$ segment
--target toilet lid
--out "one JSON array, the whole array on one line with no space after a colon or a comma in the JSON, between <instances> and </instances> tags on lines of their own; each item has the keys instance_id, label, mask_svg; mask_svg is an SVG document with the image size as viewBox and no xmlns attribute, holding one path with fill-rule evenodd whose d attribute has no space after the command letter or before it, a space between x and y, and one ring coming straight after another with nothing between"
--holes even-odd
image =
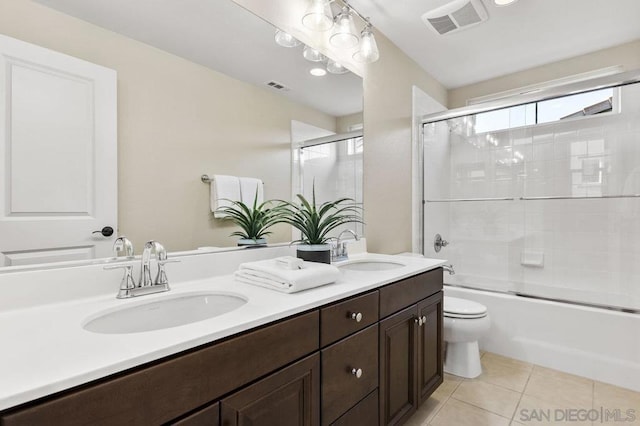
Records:
<instances>
[{"instance_id":1,"label":"toilet lid","mask_svg":"<svg viewBox=\"0 0 640 426\"><path fill-rule=\"evenodd\" d=\"M453 297L444 296L444 310L445 316L466 317L473 317L475 318L484 316L487 312L487 308L483 305L474 301Z\"/></svg>"}]
</instances>

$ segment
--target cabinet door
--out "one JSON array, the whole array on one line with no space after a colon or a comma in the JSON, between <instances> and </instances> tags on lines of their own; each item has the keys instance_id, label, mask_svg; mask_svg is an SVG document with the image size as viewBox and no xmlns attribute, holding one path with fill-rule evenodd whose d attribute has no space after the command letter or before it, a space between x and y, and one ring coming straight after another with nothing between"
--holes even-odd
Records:
<instances>
[{"instance_id":1,"label":"cabinet door","mask_svg":"<svg viewBox=\"0 0 640 426\"><path fill-rule=\"evenodd\" d=\"M238 392L223 400L221 400L222 426L318 426L320 422L320 354L314 354Z\"/></svg>"},{"instance_id":2,"label":"cabinet door","mask_svg":"<svg viewBox=\"0 0 640 426\"><path fill-rule=\"evenodd\" d=\"M168 423L172 426L219 426L219 403L215 403L203 408L180 420Z\"/></svg>"},{"instance_id":3,"label":"cabinet door","mask_svg":"<svg viewBox=\"0 0 640 426\"><path fill-rule=\"evenodd\" d=\"M427 399L443 381L443 347L442 343L443 335L443 299L442 292L438 292L418 304L418 315L422 320L422 324L418 328L419 333L418 344L418 388L420 403Z\"/></svg>"},{"instance_id":4,"label":"cabinet door","mask_svg":"<svg viewBox=\"0 0 640 426\"><path fill-rule=\"evenodd\" d=\"M380 425L387 425L403 424L416 410L418 404L416 376L417 368L417 346L418 332L417 305L414 305L389 317L380 323L380 358Z\"/></svg>"}]
</instances>

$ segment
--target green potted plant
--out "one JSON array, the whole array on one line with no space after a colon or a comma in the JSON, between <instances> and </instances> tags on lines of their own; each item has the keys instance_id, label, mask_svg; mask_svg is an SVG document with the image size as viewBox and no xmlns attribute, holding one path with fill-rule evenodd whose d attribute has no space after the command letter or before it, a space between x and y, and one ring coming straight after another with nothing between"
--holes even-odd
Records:
<instances>
[{"instance_id":1,"label":"green potted plant","mask_svg":"<svg viewBox=\"0 0 640 426\"><path fill-rule=\"evenodd\" d=\"M294 241L300 243L297 247L297 257L305 260L326 263L331 263L330 245L326 243L332 238L327 234L341 225L349 223L362 223L361 214L361 207L354 204L355 200L348 198L343 198L333 201L325 202L317 207L315 192L314 187L311 201L307 200L302 194L296 194L300 204L286 202L288 209L283 218L284 222L291 225L302 233L301 239Z\"/></svg>"},{"instance_id":2,"label":"green potted plant","mask_svg":"<svg viewBox=\"0 0 640 426\"><path fill-rule=\"evenodd\" d=\"M284 218L287 211L286 204L282 202L276 202L269 200L257 205L257 193L252 204L254 205L249 206L241 201L227 200L232 204L218 208L216 212L225 214L229 220L242 229L229 235L241 237L238 241L238 246L259 246L266 245L266 236L270 234L269 228L278 223L284 222Z\"/></svg>"}]
</instances>

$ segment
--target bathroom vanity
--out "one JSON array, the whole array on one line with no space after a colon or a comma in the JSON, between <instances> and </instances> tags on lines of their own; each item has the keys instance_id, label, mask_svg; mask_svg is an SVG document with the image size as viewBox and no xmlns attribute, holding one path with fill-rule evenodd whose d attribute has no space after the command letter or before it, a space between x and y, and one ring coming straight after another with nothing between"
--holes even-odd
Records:
<instances>
[{"instance_id":1,"label":"bathroom vanity","mask_svg":"<svg viewBox=\"0 0 640 426\"><path fill-rule=\"evenodd\" d=\"M136 365L115 373L9 407L0 413L0 425L5 426L62 423L66 425L134 424L223 425L255 424L260 425L402 425L442 382L442 270L438 261L406 258L407 265L394 271L343 271L343 279L335 284L293 295L271 294L275 292L259 288L247 290L256 292L265 304L270 298L287 300L297 312L272 320L267 308L263 314L265 322L189 348ZM119 345L126 358L126 337L106 336L112 345Z\"/></svg>"}]
</instances>

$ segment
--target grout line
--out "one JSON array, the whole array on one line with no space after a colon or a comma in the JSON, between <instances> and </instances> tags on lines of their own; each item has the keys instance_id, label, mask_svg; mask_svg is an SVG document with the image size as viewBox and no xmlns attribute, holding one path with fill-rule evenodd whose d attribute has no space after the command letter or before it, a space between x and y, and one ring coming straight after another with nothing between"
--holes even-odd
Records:
<instances>
[{"instance_id":1,"label":"grout line","mask_svg":"<svg viewBox=\"0 0 640 426\"><path fill-rule=\"evenodd\" d=\"M449 394L440 406L436 408L427 425L428 426L430 425L432 420L435 419L435 418L442 409L451 398L454 392L455 392L462 382L462 380L455 385L455 386L453 390L450 395ZM458 376L453 376L456 377Z\"/></svg>"},{"instance_id":2,"label":"grout line","mask_svg":"<svg viewBox=\"0 0 640 426\"><path fill-rule=\"evenodd\" d=\"M517 404L513 414L511 418L511 422L517 421L515 418L516 414L521 403L527 387L532 375L533 375L533 367L530 372L524 387L521 393L520 392L520 397Z\"/></svg>"},{"instance_id":3,"label":"grout line","mask_svg":"<svg viewBox=\"0 0 640 426\"><path fill-rule=\"evenodd\" d=\"M502 415L494 412L487 409L474 404L474 403L468 401L464 401L455 397L451 396L450 398L454 399L459 402L481 410L482 411L486 412L510 421L510 419L509 418Z\"/></svg>"}]
</instances>

